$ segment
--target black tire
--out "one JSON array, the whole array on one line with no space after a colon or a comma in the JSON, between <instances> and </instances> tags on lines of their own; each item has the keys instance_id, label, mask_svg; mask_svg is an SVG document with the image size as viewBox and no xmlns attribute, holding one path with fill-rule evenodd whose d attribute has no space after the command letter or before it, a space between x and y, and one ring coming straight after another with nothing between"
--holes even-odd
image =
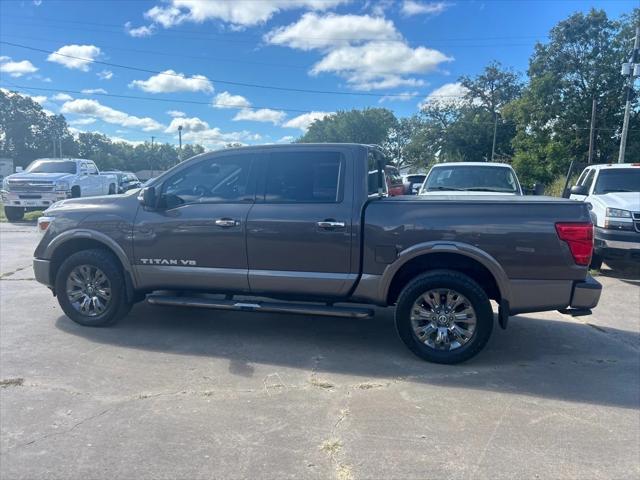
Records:
<instances>
[{"instance_id":1,"label":"black tire","mask_svg":"<svg viewBox=\"0 0 640 480\"><path fill-rule=\"evenodd\" d=\"M110 184L109 187L108 191L108 195L112 195L116 193L116 188L114 184Z\"/></svg>"},{"instance_id":2,"label":"black tire","mask_svg":"<svg viewBox=\"0 0 640 480\"><path fill-rule=\"evenodd\" d=\"M589 268L595 270L600 270L602 266L603 262L603 258L599 255L595 253L593 253Z\"/></svg>"},{"instance_id":3,"label":"black tire","mask_svg":"<svg viewBox=\"0 0 640 480\"><path fill-rule=\"evenodd\" d=\"M493 329L493 313L489 299L484 291L473 279L459 272L448 270L435 270L419 276L414 279L403 289L398 300L395 314L396 326L398 333L405 344L414 354L423 359L434 363L447 364L454 364L466 361L480 352L489 340ZM422 295L430 290L442 288L450 289L460 293L467 299L475 311L476 319L475 331L469 340L464 344L452 350L442 350L434 348L421 341L413 330L411 319L411 311L416 300Z\"/></svg>"},{"instance_id":4,"label":"black tire","mask_svg":"<svg viewBox=\"0 0 640 480\"><path fill-rule=\"evenodd\" d=\"M71 197L74 198L80 198L81 196L81 191L79 186L73 186L71 190Z\"/></svg>"},{"instance_id":5,"label":"black tire","mask_svg":"<svg viewBox=\"0 0 640 480\"><path fill-rule=\"evenodd\" d=\"M18 221L23 220L25 211L24 207L4 207L4 211L5 215L10 222L14 222Z\"/></svg>"},{"instance_id":6,"label":"black tire","mask_svg":"<svg viewBox=\"0 0 640 480\"><path fill-rule=\"evenodd\" d=\"M108 251L96 249L94 250L84 250L71 255L62 264L58 270L55 282L55 290L58 301L65 314L72 320L80 325L97 327L112 325L128 313L132 305L127 299L124 280L118 260ZM85 315L74 307L67 293L67 280L72 271L77 267L83 265L99 268L108 279L111 290L111 297L105 309L101 314L93 316Z\"/></svg>"}]
</instances>

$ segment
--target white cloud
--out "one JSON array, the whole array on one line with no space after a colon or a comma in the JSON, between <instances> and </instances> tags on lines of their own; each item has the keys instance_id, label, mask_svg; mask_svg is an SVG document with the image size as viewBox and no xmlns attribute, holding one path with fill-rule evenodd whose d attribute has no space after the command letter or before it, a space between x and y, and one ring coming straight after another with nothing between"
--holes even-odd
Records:
<instances>
[{"instance_id":1,"label":"white cloud","mask_svg":"<svg viewBox=\"0 0 640 480\"><path fill-rule=\"evenodd\" d=\"M209 93L214 90L213 85L209 79L202 75L194 75L189 77L182 73L175 72L174 70L169 69L146 80L135 80L128 85L131 87L136 87L144 91L151 93L166 93L186 91L189 92L204 92Z\"/></svg>"},{"instance_id":2,"label":"white cloud","mask_svg":"<svg viewBox=\"0 0 640 480\"><path fill-rule=\"evenodd\" d=\"M423 81L410 77L406 79L405 75L430 73L436 70L441 63L454 60L439 51L423 47L412 48L402 41L376 41L357 46L348 46L340 47L331 51L322 59L313 66L311 73L315 75L325 72L330 72L338 74L346 78L347 82L355 88L362 90L367 90L422 85Z\"/></svg>"},{"instance_id":3,"label":"white cloud","mask_svg":"<svg viewBox=\"0 0 640 480\"><path fill-rule=\"evenodd\" d=\"M382 97L378 100L379 103L399 101L408 101L417 96L420 92L414 91L410 92L402 92L395 95L386 95Z\"/></svg>"},{"instance_id":4,"label":"white cloud","mask_svg":"<svg viewBox=\"0 0 640 480\"><path fill-rule=\"evenodd\" d=\"M145 17L157 24L167 28L180 24L186 21L200 23L210 20L217 20L229 23L237 27L246 27L266 22L275 14L283 10L305 9L322 11L332 8L350 0L265 0L243 1L215 0L170 0L168 6L155 6L145 13Z\"/></svg>"},{"instance_id":5,"label":"white cloud","mask_svg":"<svg viewBox=\"0 0 640 480\"><path fill-rule=\"evenodd\" d=\"M266 108L253 110L249 109L240 110L233 119L233 121L243 121L270 122L278 126L284 119L286 115L285 112Z\"/></svg>"},{"instance_id":6,"label":"white cloud","mask_svg":"<svg viewBox=\"0 0 640 480\"><path fill-rule=\"evenodd\" d=\"M468 89L458 82L453 83L448 83L441 86L432 91L423 101L418 104L418 108L422 108L428 104L435 104L446 105L451 104L453 105L461 103L465 101L465 97L468 93Z\"/></svg>"},{"instance_id":7,"label":"white cloud","mask_svg":"<svg viewBox=\"0 0 640 480\"><path fill-rule=\"evenodd\" d=\"M283 45L298 49L307 50L347 45L368 40L380 40L399 39L400 35L397 31L392 21L383 18L366 15L337 15L332 13L322 16L315 13L306 13L296 23L275 29L265 35L265 41L272 44Z\"/></svg>"},{"instance_id":8,"label":"white cloud","mask_svg":"<svg viewBox=\"0 0 640 480\"><path fill-rule=\"evenodd\" d=\"M167 114L168 115L175 118L185 117L186 115L184 112L175 110L170 110L166 112Z\"/></svg>"},{"instance_id":9,"label":"white cloud","mask_svg":"<svg viewBox=\"0 0 640 480\"><path fill-rule=\"evenodd\" d=\"M67 102L62 105L61 112L68 114L75 114L94 117L108 123L130 128L137 128L146 131L156 131L161 130L165 127L158 122L151 118L147 117L140 118L101 104L97 101L92 99L77 99L72 101Z\"/></svg>"},{"instance_id":10,"label":"white cloud","mask_svg":"<svg viewBox=\"0 0 640 480\"><path fill-rule=\"evenodd\" d=\"M83 118L80 118L68 121L69 124L72 125L76 126L77 125L82 126L91 124L96 123L97 119L93 117L87 117Z\"/></svg>"},{"instance_id":11,"label":"white cloud","mask_svg":"<svg viewBox=\"0 0 640 480\"><path fill-rule=\"evenodd\" d=\"M297 128L305 132L309 127L315 120L320 120L329 115L333 115L333 112L312 111L314 112L305 113L291 119L282 125L285 127L290 128Z\"/></svg>"},{"instance_id":12,"label":"white cloud","mask_svg":"<svg viewBox=\"0 0 640 480\"><path fill-rule=\"evenodd\" d=\"M37 103L41 105L42 105L48 100L47 96L37 95L24 95L27 96Z\"/></svg>"},{"instance_id":13,"label":"white cloud","mask_svg":"<svg viewBox=\"0 0 640 480\"><path fill-rule=\"evenodd\" d=\"M146 37L154 34L156 28L153 24L146 26L145 25L137 27L133 27L131 22L125 22L125 30L128 35L132 37Z\"/></svg>"},{"instance_id":14,"label":"white cloud","mask_svg":"<svg viewBox=\"0 0 640 480\"><path fill-rule=\"evenodd\" d=\"M58 63L70 69L78 69L85 72L89 70L89 64L101 54L100 48L93 45L67 45L60 48L55 52L46 57L48 61Z\"/></svg>"},{"instance_id":15,"label":"white cloud","mask_svg":"<svg viewBox=\"0 0 640 480\"><path fill-rule=\"evenodd\" d=\"M103 71L97 73L97 77L98 76L100 80L111 80L113 77L113 72L109 70L101 70Z\"/></svg>"},{"instance_id":16,"label":"white cloud","mask_svg":"<svg viewBox=\"0 0 640 480\"><path fill-rule=\"evenodd\" d=\"M94 94L98 93L102 94L106 94L108 93L105 89L101 88L97 88L93 89L85 89L81 90L81 93L86 94Z\"/></svg>"},{"instance_id":17,"label":"white cloud","mask_svg":"<svg viewBox=\"0 0 640 480\"><path fill-rule=\"evenodd\" d=\"M252 105L244 96L238 95L234 95L227 91L225 91L216 95L213 102L212 101L212 106L216 108L246 108Z\"/></svg>"},{"instance_id":18,"label":"white cloud","mask_svg":"<svg viewBox=\"0 0 640 480\"><path fill-rule=\"evenodd\" d=\"M286 135L288 136L284 136L277 140L276 143L292 143L295 139L295 137L294 136Z\"/></svg>"},{"instance_id":19,"label":"white cloud","mask_svg":"<svg viewBox=\"0 0 640 480\"><path fill-rule=\"evenodd\" d=\"M52 100L60 102L64 102L68 101L73 100L73 97L68 94L64 93L58 93L53 96L52 95Z\"/></svg>"},{"instance_id":20,"label":"white cloud","mask_svg":"<svg viewBox=\"0 0 640 480\"><path fill-rule=\"evenodd\" d=\"M423 3L412 0L405 0L402 5L401 12L404 16L425 15L437 15L443 12L452 5L446 2L429 2Z\"/></svg>"},{"instance_id":21,"label":"white cloud","mask_svg":"<svg viewBox=\"0 0 640 480\"><path fill-rule=\"evenodd\" d=\"M169 125L165 130L166 133L174 133L178 132L178 127L182 125L184 133L191 132L200 132L206 130L210 128L208 123L196 117L190 118L183 117L181 118L174 118Z\"/></svg>"},{"instance_id":22,"label":"white cloud","mask_svg":"<svg viewBox=\"0 0 640 480\"><path fill-rule=\"evenodd\" d=\"M31 62L27 60L17 61L12 61L10 57L2 56L0 59L0 72L6 73L15 78L20 77L26 74L33 73L39 70L34 66Z\"/></svg>"},{"instance_id":23,"label":"white cloud","mask_svg":"<svg viewBox=\"0 0 640 480\"><path fill-rule=\"evenodd\" d=\"M113 142L117 142L129 144L133 146L137 146L145 143L145 141L134 140L130 140L122 137L114 136L109 136L109 137Z\"/></svg>"}]
</instances>

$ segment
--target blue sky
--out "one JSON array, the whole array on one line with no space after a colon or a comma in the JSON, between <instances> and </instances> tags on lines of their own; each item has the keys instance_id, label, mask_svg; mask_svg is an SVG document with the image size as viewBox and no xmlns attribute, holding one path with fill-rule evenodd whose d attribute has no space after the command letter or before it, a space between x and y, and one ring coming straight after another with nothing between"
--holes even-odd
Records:
<instances>
[{"instance_id":1,"label":"blue sky","mask_svg":"<svg viewBox=\"0 0 640 480\"><path fill-rule=\"evenodd\" d=\"M495 59L523 74L536 41L544 42L551 27L572 13L601 7L614 19L638 5L638 0L579 1L575 0L457 0L448 1L388 0L357 1L339 0L140 0L128 1L76 0L0 0L0 41L0 57L0 86L31 94L50 112L63 113L76 131L96 131L131 141L145 141L176 142L178 125L182 125L184 142L199 142L210 148L219 148L230 141L249 144L288 141L301 135L310 121L337 110L381 106L392 109L398 116L412 115L429 95L447 97L462 94L456 79L461 75L474 75ZM134 96L139 98L121 98L98 94Z\"/></svg>"}]
</instances>

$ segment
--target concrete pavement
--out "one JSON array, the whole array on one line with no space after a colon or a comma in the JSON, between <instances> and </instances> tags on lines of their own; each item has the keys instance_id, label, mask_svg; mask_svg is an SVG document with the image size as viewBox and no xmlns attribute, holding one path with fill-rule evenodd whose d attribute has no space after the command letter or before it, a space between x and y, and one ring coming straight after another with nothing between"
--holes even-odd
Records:
<instances>
[{"instance_id":1,"label":"concrete pavement","mask_svg":"<svg viewBox=\"0 0 640 480\"><path fill-rule=\"evenodd\" d=\"M38 238L33 225L0 225L0 476L4 478L337 478L342 480L380 478L635 478L640 477L640 286L637 280L606 272L599 277L605 286L601 304L590 317L572 318L553 312L512 317L507 332L496 328L487 349L472 361L454 367L428 364L414 357L396 336L391 310L380 310L372 321L161 308L139 303L127 318L113 328L83 328L67 319L48 290L31 279L30 257Z\"/></svg>"}]
</instances>

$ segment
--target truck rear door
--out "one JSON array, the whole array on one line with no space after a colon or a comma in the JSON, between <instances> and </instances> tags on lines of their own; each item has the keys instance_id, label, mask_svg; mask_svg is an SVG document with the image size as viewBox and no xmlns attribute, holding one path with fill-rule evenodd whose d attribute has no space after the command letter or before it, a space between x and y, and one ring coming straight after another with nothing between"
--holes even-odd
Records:
<instances>
[{"instance_id":1,"label":"truck rear door","mask_svg":"<svg viewBox=\"0 0 640 480\"><path fill-rule=\"evenodd\" d=\"M355 280L356 274L351 267L353 184L354 168L353 161L349 161L349 149L321 147L301 147L300 150L285 149L271 149L263 161L263 172L256 202L249 213L247 221L247 250L249 266L249 282L252 293L272 293L314 295L320 297L342 296L348 292Z\"/></svg>"}]
</instances>

